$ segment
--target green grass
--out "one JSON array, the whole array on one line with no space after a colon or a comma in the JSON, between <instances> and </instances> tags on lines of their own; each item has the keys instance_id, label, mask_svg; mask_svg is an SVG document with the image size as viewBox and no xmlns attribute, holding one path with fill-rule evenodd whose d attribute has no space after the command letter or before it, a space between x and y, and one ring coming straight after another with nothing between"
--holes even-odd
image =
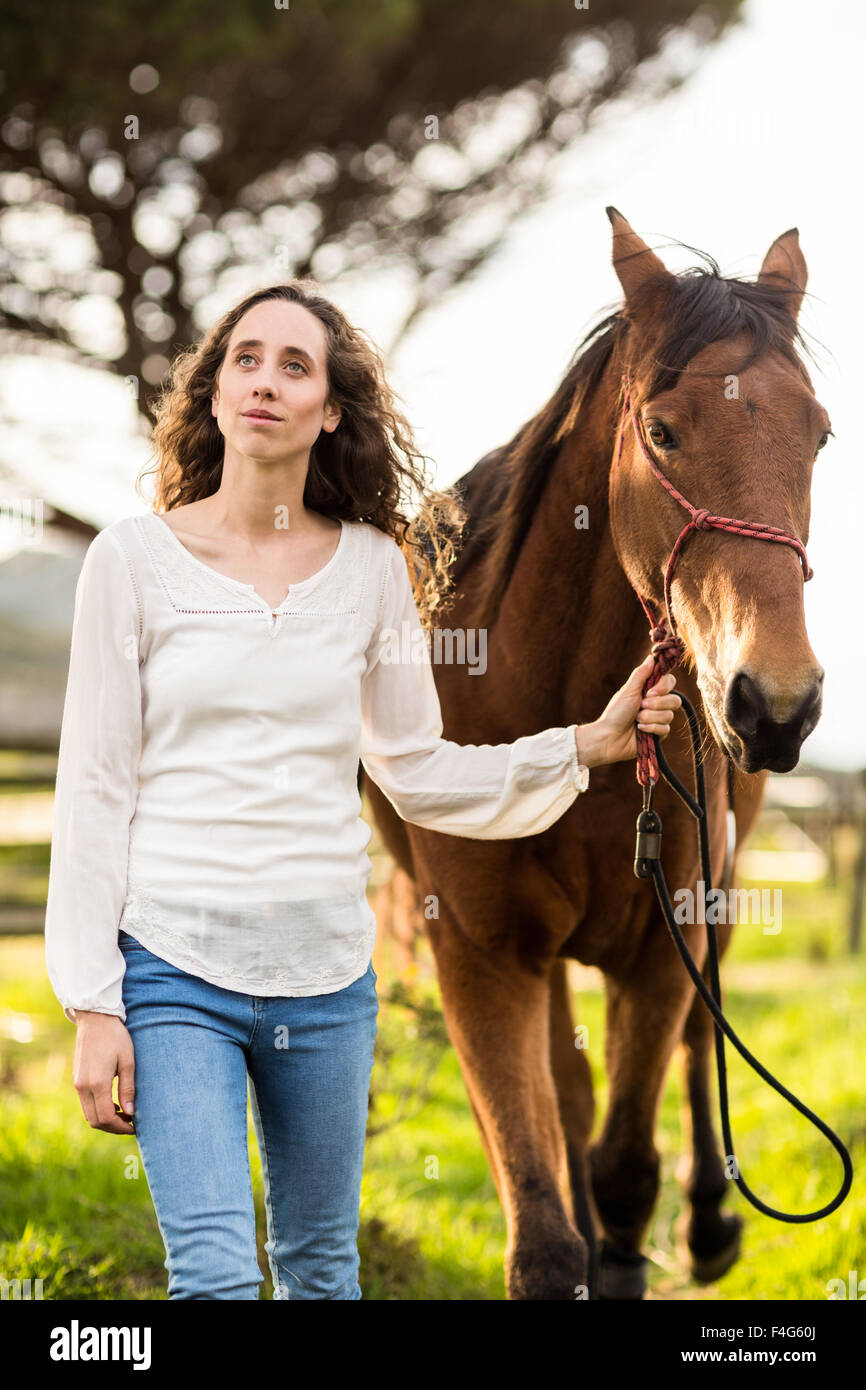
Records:
<instances>
[{"instance_id":1,"label":"green grass","mask_svg":"<svg viewBox=\"0 0 866 1390\"><path fill-rule=\"evenodd\" d=\"M726 1014L750 1050L849 1143L855 1167L854 1188L839 1212L806 1226L777 1223L755 1212L732 1186L726 1208L745 1214L742 1260L716 1285L700 1288L690 1282L676 1242L683 1205L675 1173L682 1151L680 1058L670 1067L656 1130L664 1180L645 1251L650 1255L650 1297L669 1299L824 1299L829 1278L866 1277L866 1188L863 1177L866 1124L863 1059L866 1054L866 974L863 961L843 954L849 883L834 892L820 886L785 886L782 932L765 936L758 925L741 924L723 967ZM65 1020L45 975L41 936L0 939L0 1276L42 1279L45 1299L164 1299L164 1252L135 1142L89 1129L70 1081L75 1029ZM361 1209L361 1281L365 1299L504 1300L505 1223L453 1052L439 1016L436 977L423 971L410 988L379 974L380 1019ZM728 1048L731 1117L737 1156L746 1180L764 1201L798 1212L825 1204L841 1181L840 1159L823 1137L765 1084ZM577 1018L588 1026L600 1126L605 1105L603 996L595 988L582 988L576 1003ZM260 1161L250 1121L250 1145L265 1298L272 1292L263 1245L265 1230ZM33 1036L22 1034L23 1015Z\"/></svg>"}]
</instances>

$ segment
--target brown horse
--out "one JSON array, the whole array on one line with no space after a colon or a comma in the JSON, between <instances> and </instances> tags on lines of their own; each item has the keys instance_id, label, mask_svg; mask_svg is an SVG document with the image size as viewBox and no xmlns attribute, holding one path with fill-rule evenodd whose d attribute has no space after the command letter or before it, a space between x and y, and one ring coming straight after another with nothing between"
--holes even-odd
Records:
<instances>
[{"instance_id":1,"label":"brown horse","mask_svg":"<svg viewBox=\"0 0 866 1390\"><path fill-rule=\"evenodd\" d=\"M627 370L649 445L666 474L694 504L718 514L772 523L808 541L812 467L830 426L797 349L805 343L797 323L807 275L795 228L773 242L755 283L721 276L716 264L674 276L612 208L614 267L625 294L624 306L586 335L558 389L539 413L459 481L469 515L445 626L487 630L486 680L454 663L435 667L446 738L461 743L504 743L546 727L593 721L650 647L637 589L663 614L663 578L668 555L687 517L651 473L630 428L625 432L613 490L611 475ZM543 834L509 841L481 841L439 834L404 821L368 777L363 778L384 843L423 899L434 894L439 916L426 920L446 1021L507 1221L506 1284L509 1299L568 1299L592 1296L641 1297L645 1287L642 1245L660 1187L654 1127L666 1069L678 1043L684 1044L691 1125L688 1242L696 1278L718 1277L736 1258L740 1219L719 1210L728 1185L711 1117L712 1024L670 940L651 885L633 874L635 823L641 800L633 763L594 768L589 791ZM822 673L805 633L802 566L793 548L714 530L692 534L677 563L670 601L687 652L676 682L706 724L704 756L714 883L719 883L725 853L728 757L734 765L737 842L741 846L758 813L767 770L789 771L820 714ZM590 1145L595 1105L586 1049L577 1045L565 964L569 958L601 968L607 1005L605 1056L610 1097L601 1133ZM696 885L699 867L694 821L663 781L654 798L664 823L663 862L671 892ZM685 718L665 742L666 757L681 781L693 785ZM705 961L703 927L682 927L695 961ZM721 951L731 935L720 927Z\"/></svg>"}]
</instances>

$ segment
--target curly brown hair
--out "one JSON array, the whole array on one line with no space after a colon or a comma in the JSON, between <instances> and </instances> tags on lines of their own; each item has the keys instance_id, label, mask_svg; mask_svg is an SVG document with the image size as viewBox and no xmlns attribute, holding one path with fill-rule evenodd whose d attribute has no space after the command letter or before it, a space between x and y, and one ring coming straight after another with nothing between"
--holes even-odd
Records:
<instances>
[{"instance_id":1,"label":"curly brown hair","mask_svg":"<svg viewBox=\"0 0 866 1390\"><path fill-rule=\"evenodd\" d=\"M442 611L451 582L449 572L466 519L459 493L455 489L435 490L427 483L426 456L417 449L410 424L395 402L399 399L387 382L381 353L366 333L350 324L340 309L321 294L317 282L304 278L253 292L223 315L196 344L177 353L155 407L152 441L157 463L138 474L137 491L145 475L156 473L154 508L165 511L212 495L220 487L225 443L210 406L231 333L248 309L263 301L283 299L303 306L321 321L327 334L326 370L330 400L341 406L341 420L333 432L322 431L311 449L303 496L304 506L335 519L367 521L392 537L405 555L421 623L428 632L434 625L434 613ZM412 518L401 509L405 501L411 502L414 488L419 504Z\"/></svg>"}]
</instances>

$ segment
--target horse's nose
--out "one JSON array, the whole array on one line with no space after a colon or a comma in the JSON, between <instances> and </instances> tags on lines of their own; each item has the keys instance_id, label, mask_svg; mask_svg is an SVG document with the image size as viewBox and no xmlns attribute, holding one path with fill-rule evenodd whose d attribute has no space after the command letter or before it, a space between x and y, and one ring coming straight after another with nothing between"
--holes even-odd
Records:
<instances>
[{"instance_id":1,"label":"horse's nose","mask_svg":"<svg viewBox=\"0 0 866 1390\"><path fill-rule=\"evenodd\" d=\"M804 683L802 695L793 709L782 718L778 717L778 707L766 683L747 669L741 669L733 674L728 683L725 701L725 716L728 724L741 739L753 765L752 771L766 766L776 771L786 771L795 765L801 744L816 726L821 712L824 671L818 666Z\"/></svg>"}]
</instances>

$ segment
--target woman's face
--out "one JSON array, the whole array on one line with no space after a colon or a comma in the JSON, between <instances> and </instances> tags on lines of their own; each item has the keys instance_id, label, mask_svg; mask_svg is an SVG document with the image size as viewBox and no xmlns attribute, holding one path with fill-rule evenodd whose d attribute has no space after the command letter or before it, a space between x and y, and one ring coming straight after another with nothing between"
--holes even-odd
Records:
<instances>
[{"instance_id":1,"label":"woman's face","mask_svg":"<svg viewBox=\"0 0 866 1390\"><path fill-rule=\"evenodd\" d=\"M327 332L320 320L303 306L283 300L268 300L253 306L239 321L230 335L212 399L212 412L229 448L242 456L272 460L306 459L321 430L334 431L340 419L340 407L329 405L326 371ZM263 423L248 416L247 412L263 408L276 418Z\"/></svg>"}]
</instances>

